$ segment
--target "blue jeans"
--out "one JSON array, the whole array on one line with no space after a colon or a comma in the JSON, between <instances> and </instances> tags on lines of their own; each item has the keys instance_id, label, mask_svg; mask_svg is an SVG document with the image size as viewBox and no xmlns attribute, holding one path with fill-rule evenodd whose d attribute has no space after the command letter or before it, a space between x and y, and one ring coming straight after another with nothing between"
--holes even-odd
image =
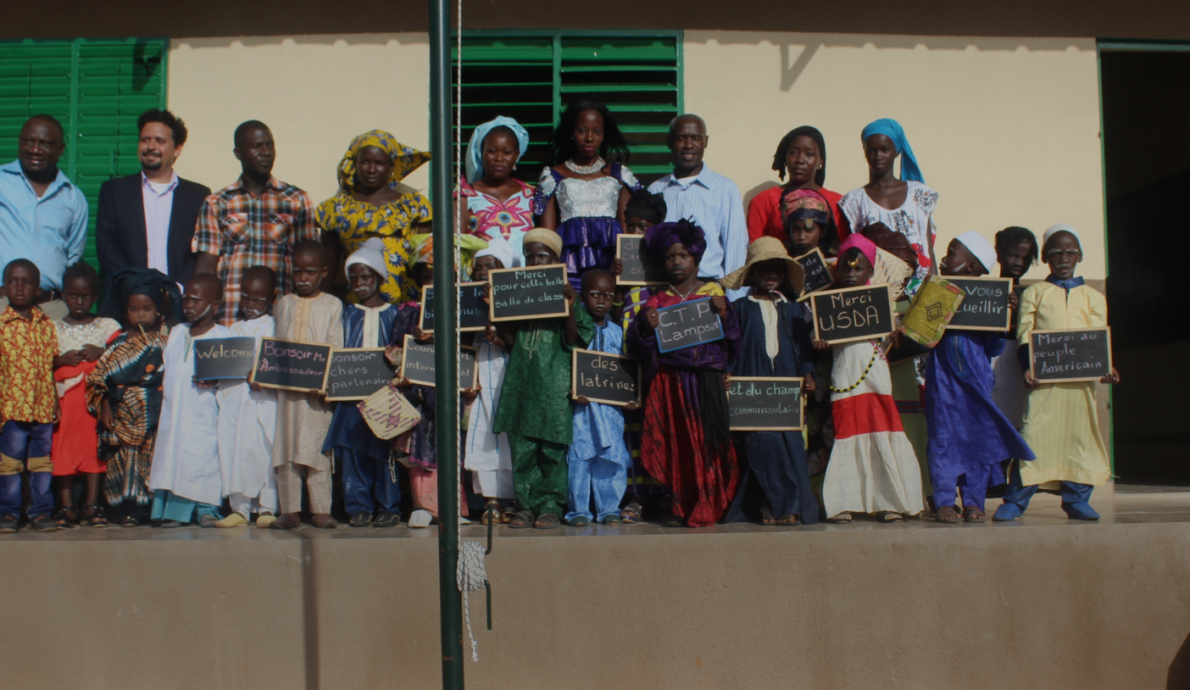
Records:
<instances>
[{"instance_id":1,"label":"blue jeans","mask_svg":"<svg viewBox=\"0 0 1190 690\"><path fill-rule=\"evenodd\" d=\"M21 500L21 473L27 468L30 475L31 501L28 511L28 517L49 516L53 508L53 498L51 490L52 468L50 452L53 427L51 423L22 422L9 420L0 427L0 515L19 515Z\"/></svg>"},{"instance_id":2,"label":"blue jeans","mask_svg":"<svg viewBox=\"0 0 1190 690\"><path fill-rule=\"evenodd\" d=\"M570 511L564 516L567 521L581 515L589 520L594 519L602 520L609 515L618 515L620 504L627 487L627 468L617 462L598 456L588 459L578 460L572 457L568 459L568 482ZM589 509L593 493L598 517L594 517Z\"/></svg>"},{"instance_id":3,"label":"blue jeans","mask_svg":"<svg viewBox=\"0 0 1190 690\"><path fill-rule=\"evenodd\" d=\"M337 454L341 461L344 500L347 513L352 516L361 513L373 514L374 506L380 511L400 515L401 491L390 470L388 459L379 459L349 448L338 448Z\"/></svg>"},{"instance_id":4,"label":"blue jeans","mask_svg":"<svg viewBox=\"0 0 1190 690\"><path fill-rule=\"evenodd\" d=\"M1010 474L1010 481L1003 497L1003 502L1017 505L1023 513L1027 508L1032 497L1039 489L1039 485L1023 486L1020 474L1020 461L1013 461ZM1066 481L1061 481L1061 495L1063 505L1089 502L1094 487L1090 485Z\"/></svg>"}]
</instances>

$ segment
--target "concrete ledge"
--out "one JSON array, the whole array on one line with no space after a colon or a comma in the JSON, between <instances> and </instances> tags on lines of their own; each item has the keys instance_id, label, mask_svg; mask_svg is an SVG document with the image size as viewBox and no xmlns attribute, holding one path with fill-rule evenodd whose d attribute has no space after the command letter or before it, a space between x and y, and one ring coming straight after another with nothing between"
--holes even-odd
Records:
<instances>
[{"instance_id":1,"label":"concrete ledge","mask_svg":"<svg viewBox=\"0 0 1190 690\"><path fill-rule=\"evenodd\" d=\"M947 526L929 522L781 528L736 525L696 530L665 530L649 525L617 530L599 527L541 533L502 530L486 566L493 583L494 632L484 630L484 596L470 600L481 662L465 665L469 687L494 688L928 688L1190 688L1190 650L1181 651L1190 630L1190 494L1155 494L1105 501L1102 524L1072 523L1059 515L1054 497L1040 497L1024 521L1002 524ZM24 690L87 688L351 689L440 687L434 530L261 531L113 529L40 535L25 532L0 540L0 557L8 584L0 598L8 635L0 649L2 686ZM483 528L471 527L465 536L479 538Z\"/></svg>"}]
</instances>

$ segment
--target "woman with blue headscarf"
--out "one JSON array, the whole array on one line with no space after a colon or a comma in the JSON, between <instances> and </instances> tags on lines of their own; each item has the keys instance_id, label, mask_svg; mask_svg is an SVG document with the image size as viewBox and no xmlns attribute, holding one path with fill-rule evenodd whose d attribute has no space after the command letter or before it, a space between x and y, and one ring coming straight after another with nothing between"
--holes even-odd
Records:
<instances>
[{"instance_id":1,"label":"woman with blue headscarf","mask_svg":"<svg viewBox=\"0 0 1190 690\"><path fill-rule=\"evenodd\" d=\"M932 218L939 194L926 185L916 158L900 124L895 120L884 118L872 122L863 129L861 136L869 169L869 184L845 194L839 205L852 232L859 233L866 227L880 223L907 237L918 258L918 266L904 292L909 298L915 295L921 284L935 269L934 243L937 230ZM901 159L901 178L897 177L893 166L898 155Z\"/></svg>"},{"instance_id":2,"label":"woman with blue headscarf","mask_svg":"<svg viewBox=\"0 0 1190 690\"><path fill-rule=\"evenodd\" d=\"M524 234L534 228L532 213L533 188L511 176L529 144L528 132L515 120L501 115L475 129L468 145L465 161L465 176L460 179L456 197L466 201L460 204L460 232L469 233L490 241L500 237L509 242L517 256L521 254Z\"/></svg>"}]
</instances>

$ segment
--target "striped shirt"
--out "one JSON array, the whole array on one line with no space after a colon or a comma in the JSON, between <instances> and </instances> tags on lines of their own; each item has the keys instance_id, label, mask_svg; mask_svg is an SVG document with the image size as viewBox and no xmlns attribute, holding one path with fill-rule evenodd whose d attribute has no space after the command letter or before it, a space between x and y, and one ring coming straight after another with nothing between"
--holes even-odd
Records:
<instances>
[{"instance_id":1,"label":"striped shirt","mask_svg":"<svg viewBox=\"0 0 1190 690\"><path fill-rule=\"evenodd\" d=\"M292 290L291 249L299 241L320 238L314 223L313 207L307 194L299 188L271 177L260 197L255 197L246 190L241 179L205 199L192 243L192 251L219 256L218 275L224 286L224 296L218 320L220 324L229 325L236 321L240 300L240 282L245 269L260 265L272 268L277 274L279 297Z\"/></svg>"},{"instance_id":2,"label":"striped shirt","mask_svg":"<svg viewBox=\"0 0 1190 690\"><path fill-rule=\"evenodd\" d=\"M682 219L690 220L702 228L706 236L707 249L699 265L699 277L719 279L745 265L749 238L741 194L737 185L731 180L712 171L704 164L698 175L677 180L671 173L649 185L649 192L663 194L667 207L666 222L675 222ZM741 296L747 291L728 291L729 301Z\"/></svg>"}]
</instances>

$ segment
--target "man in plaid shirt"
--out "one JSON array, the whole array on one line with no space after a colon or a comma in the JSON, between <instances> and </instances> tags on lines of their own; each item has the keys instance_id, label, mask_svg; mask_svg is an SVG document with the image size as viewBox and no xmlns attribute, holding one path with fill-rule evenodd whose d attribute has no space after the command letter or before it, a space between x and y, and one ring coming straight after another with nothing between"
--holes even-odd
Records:
<instances>
[{"instance_id":1,"label":"man in plaid shirt","mask_svg":"<svg viewBox=\"0 0 1190 690\"><path fill-rule=\"evenodd\" d=\"M290 250L297 242L307 239L319 239L310 198L301 189L272 177L271 172L275 159L275 148L272 133L264 123L254 120L241 123L234 133L235 155L241 164L242 174L236 182L205 199L192 244L192 251L198 253L196 272L216 273L224 284L224 297L218 319L219 324L230 325L236 320L240 302L240 286L244 271L254 266L265 266L275 270L279 295L289 293L292 287Z\"/></svg>"}]
</instances>

